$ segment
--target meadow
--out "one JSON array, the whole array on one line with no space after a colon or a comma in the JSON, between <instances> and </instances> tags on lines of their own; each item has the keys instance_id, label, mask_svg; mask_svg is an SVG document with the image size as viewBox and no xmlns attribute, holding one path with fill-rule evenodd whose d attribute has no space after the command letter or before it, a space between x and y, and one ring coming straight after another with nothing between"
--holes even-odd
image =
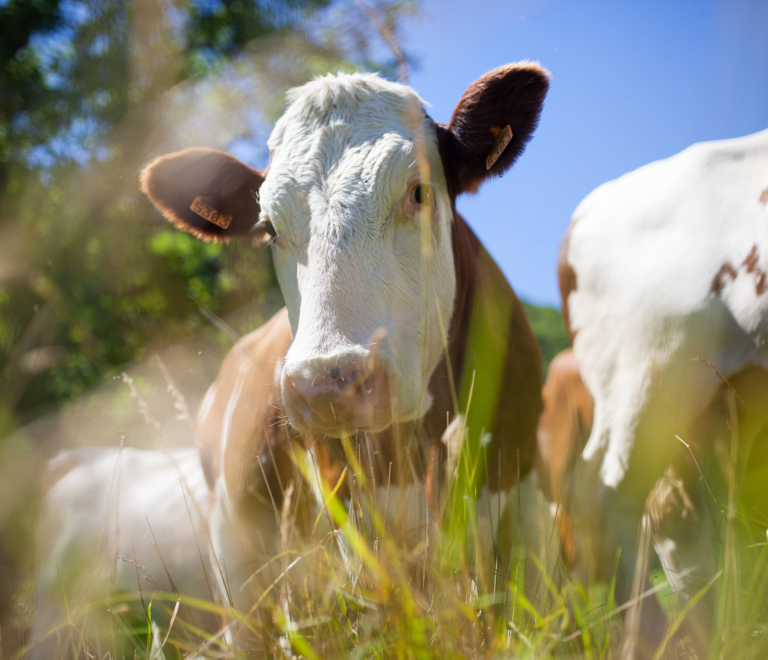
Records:
<instances>
[{"instance_id":1,"label":"meadow","mask_svg":"<svg viewBox=\"0 0 768 660\"><path fill-rule=\"evenodd\" d=\"M764 469L750 472L740 501L712 501L711 513L720 517L720 537L713 545L721 567L715 579L685 605L677 601L653 557L649 528L641 534L642 560L632 601L615 603L612 584L594 583L575 566L567 567L547 504L541 500L520 500L511 538L516 539L508 564L499 563L499 537L493 537L481 507L500 505L492 500L480 502L469 486L478 462L458 459L438 525L426 525L427 511L414 527L411 511L392 511L366 479L354 438L343 441L350 468L340 477L351 485L352 497L344 502L335 495L341 484L323 484L323 506L311 521L311 533L299 542L297 515L289 493L281 510L275 510L283 551L255 570L252 587L258 596L259 611L238 612L220 598L202 599L157 589L162 576L150 576L140 564L129 568L136 571L136 590L111 593L104 566L84 565L78 590L60 594L65 605L61 620L44 634L56 640L61 657L106 658L241 657L216 628L220 618L237 623L249 638L259 640L267 657L340 658L621 658L637 632L632 623L644 599L658 599L668 617L662 645L649 658L694 658L690 636L703 634L686 627L688 613L701 597L715 598L717 627L709 632L711 658L765 658L766 522L755 496L763 489ZM32 581L15 594L16 616L29 623L35 612ZM298 457L296 470L312 481L311 467ZM201 554L210 550L210 536L197 538ZM214 562L213 568L226 585L226 569ZM520 523L541 527L534 535ZM41 640L26 639L27 649Z\"/></svg>"},{"instance_id":2,"label":"meadow","mask_svg":"<svg viewBox=\"0 0 768 660\"><path fill-rule=\"evenodd\" d=\"M329 71L378 71L392 80L407 77L411 60L401 29L418 11L417 1L346 2L327 0L204 2L10 0L0 3L0 380L0 660L25 657L52 643L53 658L146 659L242 657L237 644L220 626L222 620L273 658L692 658L704 642L708 657L732 660L768 658L768 479L765 437L760 435L744 480L737 479L738 419L711 429L713 453L680 440L675 459L694 471L712 461L719 481L697 480L696 494L719 532L710 545L719 571L685 604L672 593L652 548L653 528L643 524L632 600L616 603L614 582L596 582L587 569L590 558L564 554L555 519L562 505L520 490L503 516L501 497L485 497L477 488L478 477L494 460L484 452L483 428L462 429L437 512L430 512L422 488L407 504L394 496L399 484L370 482L361 437L343 437L337 447L348 465L335 483L320 482L300 449L293 453L296 482L269 503L282 550L253 568L252 588L258 608L239 612L228 602L228 571L211 552L211 533L200 529L193 539L204 596L186 594L164 560L174 549L154 544L163 569L155 571L99 538L61 566L47 566L59 608L56 620L32 631L39 608L40 501L52 484L44 466L62 449L100 447L169 450L193 446L195 414L225 355L238 338L260 326L283 304L268 251L241 244L205 244L166 225L138 191L138 172L151 157L190 146L229 147L253 165L267 166L266 135L282 109L286 89ZM546 366L569 342L558 308L525 303ZM643 648L639 620L642 605L657 601L666 616L656 649ZM699 602L709 602L716 614L713 628L702 631L689 623ZM299 510L297 489L314 489L317 510ZM118 501L121 485L108 474L109 502ZM130 589L115 589L116 572L129 577ZM180 526L193 518L194 502L181 512ZM503 522L497 531L487 521L495 516ZM92 526L107 529L107 514ZM155 537L148 525L140 541Z\"/></svg>"}]
</instances>

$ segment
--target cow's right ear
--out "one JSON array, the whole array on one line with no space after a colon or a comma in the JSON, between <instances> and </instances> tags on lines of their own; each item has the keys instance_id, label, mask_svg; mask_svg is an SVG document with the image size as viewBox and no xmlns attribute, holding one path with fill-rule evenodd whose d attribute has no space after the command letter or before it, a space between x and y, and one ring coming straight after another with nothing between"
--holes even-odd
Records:
<instances>
[{"instance_id":1,"label":"cow's right ear","mask_svg":"<svg viewBox=\"0 0 768 660\"><path fill-rule=\"evenodd\" d=\"M264 173L255 170L222 151L206 148L192 148L160 157L145 166L140 175L140 186L142 191L168 220L178 227L206 241L222 242L251 239L255 242L263 242L269 238L265 228L258 227L260 209L256 195L264 179Z\"/></svg>"}]
</instances>

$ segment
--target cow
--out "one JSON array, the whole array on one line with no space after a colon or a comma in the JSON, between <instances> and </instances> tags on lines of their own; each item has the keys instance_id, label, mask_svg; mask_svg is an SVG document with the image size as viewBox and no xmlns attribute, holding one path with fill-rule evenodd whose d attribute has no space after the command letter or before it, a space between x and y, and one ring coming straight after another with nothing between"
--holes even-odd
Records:
<instances>
[{"instance_id":1,"label":"cow","mask_svg":"<svg viewBox=\"0 0 768 660\"><path fill-rule=\"evenodd\" d=\"M70 656L70 649L95 643L84 623L103 623L104 611L96 610L68 625L68 615L93 602L102 602L107 594L142 592L142 603L151 603L154 592L172 592L209 601L213 598L214 571L209 563L209 535L207 529L209 493L196 447L184 447L163 452L131 448L101 447L62 451L48 462L43 484L46 491L41 502L37 528L37 559L39 566L35 616L30 637L28 658L41 659ZM212 632L219 626L216 619L199 611L183 607L178 617ZM153 620L162 620L162 609L156 603Z\"/></svg>"},{"instance_id":2,"label":"cow","mask_svg":"<svg viewBox=\"0 0 768 660\"><path fill-rule=\"evenodd\" d=\"M572 348L567 348L557 355L550 364L542 394L544 406L539 422L538 433L539 450L545 471L542 485L551 503L559 534L563 560L571 573L585 585L595 573L594 557L578 552L584 549L583 539L578 539L579 529L574 522L570 511L579 510L579 503L574 501L573 478L574 470L591 432L594 413L594 400L581 377ZM675 567L672 551L679 554L692 539L698 539L700 518L708 514L698 482L699 472L688 453L679 453L650 492L645 509L648 528L657 556L670 573L674 573ZM697 449L712 453L718 440L729 434L723 407L730 389L724 384L711 404L691 426L688 439ZM645 604L646 618L651 613L657 625L665 626L664 615L653 600ZM688 625L694 617L689 614L684 631L691 637L700 637L703 633ZM695 558L696 562L711 561L711 554ZM680 580L682 575L674 575L673 579ZM674 538L674 546L668 543Z\"/></svg>"},{"instance_id":3,"label":"cow","mask_svg":"<svg viewBox=\"0 0 768 660\"><path fill-rule=\"evenodd\" d=\"M574 538L573 522L564 507L568 496L567 491L574 467L585 445L592 427L594 402L580 375L572 349L568 348L560 352L550 363L542 392L543 408L538 424L537 437L542 464L545 468L541 481L541 485L553 507L565 563L569 566L578 566L577 545Z\"/></svg>"},{"instance_id":4,"label":"cow","mask_svg":"<svg viewBox=\"0 0 768 660\"><path fill-rule=\"evenodd\" d=\"M590 546L582 553L593 558L599 576L609 579L616 552L620 548L616 593L619 600L630 596L639 528L651 490L670 465L678 449L695 434L696 421L708 409L725 383L736 392L733 409L739 420L739 444L733 460L738 462L738 484L754 439L766 422L767 351L764 337L768 324L768 130L744 138L697 144L672 157L645 166L597 188L576 208L559 256L559 276L564 312L579 372L594 400L594 426L573 475L578 518ZM715 577L717 562L712 560L712 539L717 537L716 517L702 515L684 542L662 533L677 528L666 511L664 525L657 525L655 543L672 586L684 597L691 597ZM690 508L682 495L675 510L681 520ZM719 483L714 470L707 478ZM669 482L670 493L681 490ZM704 447L690 447L707 455Z\"/></svg>"},{"instance_id":5,"label":"cow","mask_svg":"<svg viewBox=\"0 0 768 660\"><path fill-rule=\"evenodd\" d=\"M501 506L515 488L535 488L536 426L541 407L541 354L521 304L503 274L455 208L457 195L475 192L488 177L504 174L521 153L537 125L550 75L536 63L524 62L496 68L473 83L462 96L448 125L434 123L413 89L372 74L328 74L289 92L287 108L269 137L270 165L258 172L219 150L196 148L162 156L148 164L141 174L141 188L168 221L203 240L269 245L286 308L234 346L202 403L198 419L197 441L213 498L211 524L215 553L227 569L228 583L221 585L225 600L237 610L249 612L262 593L252 575L265 578L270 560L278 553L280 516L290 493L296 528L306 534L325 483L344 500L351 496L344 445L350 438L368 482L387 504L390 519L402 501L407 521L436 520L441 506L440 495L457 442L441 442L449 424L463 418L462 451L478 464L477 493L497 527L510 507ZM311 465L301 475L296 461Z\"/></svg>"}]
</instances>

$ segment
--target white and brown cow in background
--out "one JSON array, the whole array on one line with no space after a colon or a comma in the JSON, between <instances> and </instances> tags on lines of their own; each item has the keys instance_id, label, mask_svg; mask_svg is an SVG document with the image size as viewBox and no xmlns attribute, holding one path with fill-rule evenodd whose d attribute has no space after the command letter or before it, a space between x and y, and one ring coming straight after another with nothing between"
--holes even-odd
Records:
<instances>
[{"instance_id":1,"label":"white and brown cow in background","mask_svg":"<svg viewBox=\"0 0 768 660\"><path fill-rule=\"evenodd\" d=\"M335 485L347 463L339 436L351 433L371 483L408 503L410 517L436 515L450 447L440 442L448 424L466 403L471 385L474 404L467 417L468 443L484 444L490 466L480 485L484 497L506 496L521 480L533 489L537 420L540 412L541 356L522 306L499 269L455 209L456 195L475 191L488 177L505 172L522 152L537 123L548 84L548 73L534 63L518 63L496 69L470 85L447 125L436 124L425 112L421 100L411 88L368 74L324 76L290 92L288 106L268 141L272 159L267 170L255 171L223 152L194 148L158 158L142 172L142 189L169 221L207 241L242 240L270 246L286 307L262 328L240 340L228 356L202 404L198 419L197 441L214 499L211 523L215 550L227 573L226 598L245 612L260 592L248 578L278 553L278 513L291 483L297 523L312 523L307 508L318 506L299 477L291 453L298 442L325 483ZM338 495L348 495L348 480L344 481Z\"/></svg>"},{"instance_id":2,"label":"white and brown cow in background","mask_svg":"<svg viewBox=\"0 0 768 660\"><path fill-rule=\"evenodd\" d=\"M593 429L575 472L573 500L591 543L584 553L607 580L618 548L621 552L616 598L628 597L634 570L638 530L649 493L682 447L676 436L688 441L697 435L696 424L720 393L724 380L737 392L733 402L739 418L738 484L754 439L768 419L768 346L768 283L768 130L740 139L698 144L668 159L652 163L596 189L577 208L561 252L560 275L564 314L571 334L577 367L595 401ZM699 515L695 526L681 520L689 507L679 505L677 525L669 516L656 530L655 544L673 588L690 597L716 575L719 554L717 516ZM729 492L716 468L705 473L723 503ZM703 463L716 463L713 447L699 444L691 447Z\"/></svg>"}]
</instances>

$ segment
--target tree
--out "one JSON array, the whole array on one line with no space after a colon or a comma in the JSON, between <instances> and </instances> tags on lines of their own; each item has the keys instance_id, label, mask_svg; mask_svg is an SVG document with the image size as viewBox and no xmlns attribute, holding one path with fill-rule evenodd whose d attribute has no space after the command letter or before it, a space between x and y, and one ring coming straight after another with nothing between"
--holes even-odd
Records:
<instances>
[{"instance_id":1,"label":"tree","mask_svg":"<svg viewBox=\"0 0 768 660\"><path fill-rule=\"evenodd\" d=\"M84 0L59 6L58 0L12 0L0 8L4 32L17 32L1 49L9 92L2 99L0 172L9 182L1 202L0 230L6 250L6 268L0 274L0 402L0 428L8 429L91 387L118 365L143 355L158 335L170 341L208 325L205 314L217 315L276 288L267 255L239 246L203 245L164 226L135 189L140 165L156 153L199 143L222 147L268 125L278 113L285 88L328 70L370 63L367 47L371 37L366 12L354 5L320 29L313 26L331 0ZM402 3L389 3L388 25Z\"/></svg>"}]
</instances>

